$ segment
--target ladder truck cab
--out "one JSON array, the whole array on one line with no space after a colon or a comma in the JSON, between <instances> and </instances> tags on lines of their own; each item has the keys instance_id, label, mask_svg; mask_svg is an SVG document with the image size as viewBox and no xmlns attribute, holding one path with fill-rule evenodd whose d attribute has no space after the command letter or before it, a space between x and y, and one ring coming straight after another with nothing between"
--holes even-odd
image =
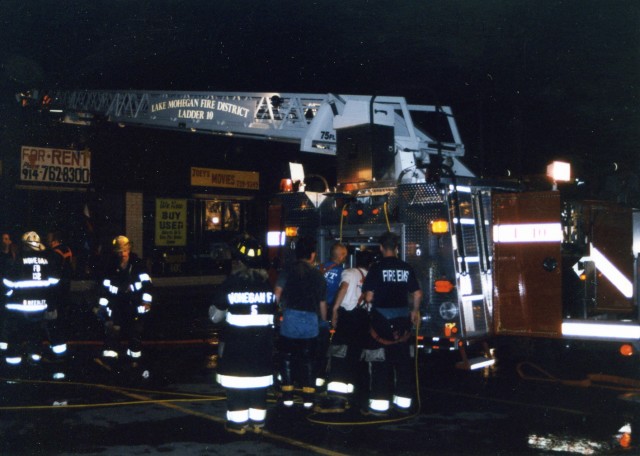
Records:
<instances>
[{"instance_id":1,"label":"ladder truck cab","mask_svg":"<svg viewBox=\"0 0 640 456\"><path fill-rule=\"evenodd\" d=\"M255 92L64 91L49 93L41 100L32 98L35 91L17 95L18 102L57 114L63 122L88 125L98 118L120 124L299 143L301 151L336 156L337 179L333 189L322 178L321 187L312 189L311 176L304 177L298 165L292 182L285 181L269 205L267 242L270 260L277 268L290 259L298 237L311 235L318 240L320 262L327 261L332 244L339 241L349 247L351 265L361 250L378 250L377 238L387 230L397 233L401 240L400 257L415 267L423 293L419 339L425 350L461 351L460 367L474 369L494 362L485 341L503 339L514 346L518 340L550 340L615 350L637 367L640 354L640 316L637 291L640 224L638 212L611 203L576 199L555 184L541 190L491 183L478 178L463 163L464 149L451 108L443 106L410 105L403 97ZM482 347L480 357L468 356L474 347Z\"/></svg>"}]
</instances>

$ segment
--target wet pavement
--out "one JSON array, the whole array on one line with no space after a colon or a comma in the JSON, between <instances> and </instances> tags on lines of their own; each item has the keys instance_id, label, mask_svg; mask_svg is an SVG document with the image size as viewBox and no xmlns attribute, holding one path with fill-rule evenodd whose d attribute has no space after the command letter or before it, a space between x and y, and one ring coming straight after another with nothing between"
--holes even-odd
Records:
<instances>
[{"instance_id":1,"label":"wet pavement","mask_svg":"<svg viewBox=\"0 0 640 456\"><path fill-rule=\"evenodd\" d=\"M303 410L300 405L288 410L277 405L276 395L271 395L265 433L238 436L224 431L225 398L223 390L214 382L216 345L215 328L206 318L208 289L166 289L149 323L144 363L136 368L127 365L107 367L94 361L100 349L96 336L100 331L85 306L79 304L74 317L78 327L65 364L45 363L9 371L5 366L0 372L0 455L106 455L165 454L186 455L231 454L256 455L341 454L358 455L497 455L640 454L637 438L640 385L635 381L623 381L597 375L582 360L578 370L572 362L545 361L544 355L525 361L503 361L499 359L495 367L473 371L456 369L457 354L420 355L416 364L419 410L409 416L395 415L382 419L362 416L356 406L341 414L317 414ZM65 380L52 380L53 372L65 371Z\"/></svg>"}]
</instances>

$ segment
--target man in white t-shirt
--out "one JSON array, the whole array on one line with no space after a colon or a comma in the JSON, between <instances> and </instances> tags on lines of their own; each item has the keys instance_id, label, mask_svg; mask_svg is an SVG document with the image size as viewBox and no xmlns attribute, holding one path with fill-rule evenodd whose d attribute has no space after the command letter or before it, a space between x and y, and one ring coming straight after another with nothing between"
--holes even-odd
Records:
<instances>
[{"instance_id":1,"label":"man in white t-shirt","mask_svg":"<svg viewBox=\"0 0 640 456\"><path fill-rule=\"evenodd\" d=\"M373 257L369 251L361 251L356 253L356 267L345 269L341 275L341 281L332 310L331 322L335 332L333 336L329 350L330 360L330 367L328 375L327 396L314 407L314 411L321 413L341 413L350 407L350 401L356 387L363 344L367 339L369 323L368 318L368 310L364 302L362 294L362 285Z\"/></svg>"}]
</instances>

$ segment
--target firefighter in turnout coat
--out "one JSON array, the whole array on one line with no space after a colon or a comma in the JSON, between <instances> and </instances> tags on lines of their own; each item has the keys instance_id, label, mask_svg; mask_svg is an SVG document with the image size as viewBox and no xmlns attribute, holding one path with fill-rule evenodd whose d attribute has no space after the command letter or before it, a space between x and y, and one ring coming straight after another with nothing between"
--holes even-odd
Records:
<instances>
[{"instance_id":1,"label":"firefighter in turnout coat","mask_svg":"<svg viewBox=\"0 0 640 456\"><path fill-rule=\"evenodd\" d=\"M41 347L47 321L55 318L57 311L54 290L60 280L57 276L49 255L36 232L26 232L22 237L22 250L7 272L3 281L6 291L3 322L6 331L8 346L5 359L8 365L18 366L22 363L25 355L29 356L29 362L38 363L42 358Z\"/></svg>"},{"instance_id":2,"label":"firefighter in turnout coat","mask_svg":"<svg viewBox=\"0 0 640 456\"><path fill-rule=\"evenodd\" d=\"M123 337L128 339L127 355L130 359L133 366L137 366L137 361L142 355L142 338L144 327L144 320L151 308L152 300L152 282L143 260L131 251L131 244L128 238L124 236L118 236L112 242L113 250L115 254L105 269L102 282L102 293L99 299L99 305L95 310L98 317L104 322L105 330L105 345L102 355L105 360L117 360L119 355L120 342Z\"/></svg>"},{"instance_id":3,"label":"firefighter in turnout coat","mask_svg":"<svg viewBox=\"0 0 640 456\"><path fill-rule=\"evenodd\" d=\"M233 249L232 273L220 287L215 304L210 307L209 316L214 323L225 321L219 347L219 358L216 381L226 389L227 400L226 427L227 431L243 435L247 430L257 433L261 432L266 420L267 390L273 383L273 361L274 315L276 311L275 299L266 270L261 268L261 260L262 248L255 239L245 235L234 244Z\"/></svg>"}]
</instances>

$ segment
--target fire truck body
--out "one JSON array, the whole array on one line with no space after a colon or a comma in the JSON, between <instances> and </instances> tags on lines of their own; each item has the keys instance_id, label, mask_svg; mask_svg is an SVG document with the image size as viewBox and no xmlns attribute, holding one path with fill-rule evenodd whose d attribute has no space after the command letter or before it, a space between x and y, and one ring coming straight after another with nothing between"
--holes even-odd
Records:
<instances>
[{"instance_id":1,"label":"fire truck body","mask_svg":"<svg viewBox=\"0 0 640 456\"><path fill-rule=\"evenodd\" d=\"M283 241L284 261L288 260L299 236L314 236L318 240L320 261L327 261L333 242L343 242L354 255L365 248L377 252L379 235L388 230L398 233L402 242L399 256L414 266L424 293L420 334L425 350L462 350L461 367L479 367L488 354L473 358L466 353L471 346L486 348L482 343L498 337L514 340L553 339L565 343L590 341L589 349L602 346L617 352L621 349L637 358L640 336L635 288L638 252L631 249L639 240L636 212L612 203L563 199L561 191L505 192L499 189L475 185L471 178L461 185L454 179L443 179L437 183L400 184L394 187L361 188L348 194L326 194L318 204L313 195L303 192L278 194L273 201L276 222L271 226L296 235Z\"/></svg>"},{"instance_id":2,"label":"fire truck body","mask_svg":"<svg viewBox=\"0 0 640 456\"><path fill-rule=\"evenodd\" d=\"M352 193L328 194L318 206L303 192L278 194L272 203L281 209L273 212L277 221L271 227L281 226L296 234L285 241L283 262L289 259L297 238L301 236L317 237L321 262L327 261L331 245L335 242L343 242L352 254L349 259L353 263L358 252L366 249L378 254L378 237L388 229L399 235L401 242L399 256L414 267L424 294L420 334L424 348L454 350L475 342L486 340L492 333L492 312L491 233L489 229L491 210L491 189L458 184L453 180L440 182L399 184L393 187L362 188ZM272 254L277 255L277 250L272 250Z\"/></svg>"},{"instance_id":3,"label":"fire truck body","mask_svg":"<svg viewBox=\"0 0 640 456\"><path fill-rule=\"evenodd\" d=\"M593 341L638 358L640 331L636 289L637 271L638 220L636 211L609 202L563 199L560 191L547 191L494 195L494 314L495 335L553 338L569 341Z\"/></svg>"}]
</instances>

